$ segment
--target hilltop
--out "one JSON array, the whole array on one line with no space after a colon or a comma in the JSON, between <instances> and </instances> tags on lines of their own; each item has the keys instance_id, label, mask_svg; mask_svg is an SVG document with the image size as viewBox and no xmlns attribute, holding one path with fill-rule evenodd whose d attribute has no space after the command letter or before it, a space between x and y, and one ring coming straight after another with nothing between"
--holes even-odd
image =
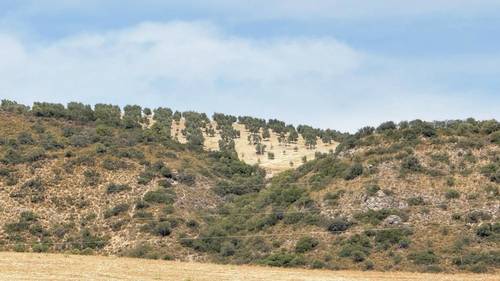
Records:
<instances>
[{"instance_id":1,"label":"hilltop","mask_svg":"<svg viewBox=\"0 0 500 281\"><path fill-rule=\"evenodd\" d=\"M499 184L500 180L500 124L494 120L452 120L440 122L386 122L376 128L366 127L353 134L318 129L303 125L295 127L282 121L218 114L209 118L203 113L173 111L167 108L147 109L135 106L120 107L102 104L93 107L79 103L61 104L35 103L31 108L5 99L0 108L0 199L2 203L0 239L2 250L120 255L149 258L338 269L496 272L500 264Z\"/></svg>"}]
</instances>

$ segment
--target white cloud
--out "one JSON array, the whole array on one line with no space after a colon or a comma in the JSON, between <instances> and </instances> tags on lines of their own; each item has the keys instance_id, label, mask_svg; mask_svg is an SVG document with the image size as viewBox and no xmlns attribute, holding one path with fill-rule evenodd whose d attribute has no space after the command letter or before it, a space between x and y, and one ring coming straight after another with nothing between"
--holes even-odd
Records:
<instances>
[{"instance_id":1,"label":"white cloud","mask_svg":"<svg viewBox=\"0 0 500 281\"><path fill-rule=\"evenodd\" d=\"M494 105L466 97L462 100L436 93L446 89L434 84L421 84L417 76L431 68L432 64L419 71L401 68L401 63L389 61L356 50L332 38L283 38L268 40L249 39L227 35L212 24L204 22L178 22L174 23L146 23L126 29L92 34L81 34L46 43L26 43L6 34L0 36L0 96L28 103L37 100L64 102L75 100L91 103L108 102L120 104L133 103L150 106L170 106L175 109L194 109L207 112L217 111L280 118L291 122L311 123L315 125L340 129L353 129L368 124L374 124L388 119L437 118L463 117L468 114L484 118L495 117Z\"/></svg>"}]
</instances>

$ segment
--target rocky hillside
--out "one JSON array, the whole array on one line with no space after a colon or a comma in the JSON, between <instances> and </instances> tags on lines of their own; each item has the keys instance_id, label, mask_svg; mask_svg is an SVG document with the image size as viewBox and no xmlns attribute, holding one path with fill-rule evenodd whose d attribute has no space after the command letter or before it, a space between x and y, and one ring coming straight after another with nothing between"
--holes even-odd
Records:
<instances>
[{"instance_id":1,"label":"rocky hillside","mask_svg":"<svg viewBox=\"0 0 500 281\"><path fill-rule=\"evenodd\" d=\"M101 104L92 107L77 103L66 105L35 103L31 108L9 101L3 101L0 111L0 225L0 246L4 250L44 252L69 252L87 254L113 254L137 257L241 263L338 269L496 272L500 266L500 225L499 221L500 193L500 124L496 121L478 121L471 119L462 121L385 123L376 128L364 127L354 135L304 126L293 127L281 121L215 114L211 120L204 114L193 112L173 112L168 108L145 109L135 106L119 107Z\"/></svg>"}]
</instances>

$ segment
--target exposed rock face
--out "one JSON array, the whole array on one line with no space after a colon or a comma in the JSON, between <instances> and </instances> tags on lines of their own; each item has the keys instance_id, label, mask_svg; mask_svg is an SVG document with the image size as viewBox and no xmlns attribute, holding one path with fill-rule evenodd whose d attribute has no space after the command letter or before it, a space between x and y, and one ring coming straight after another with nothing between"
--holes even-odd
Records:
<instances>
[{"instance_id":1,"label":"exposed rock face","mask_svg":"<svg viewBox=\"0 0 500 281\"><path fill-rule=\"evenodd\" d=\"M379 190L375 195L376 196L369 196L365 197L364 201L364 205L369 209L378 210L386 208L396 208L398 204L397 203L391 196L387 196L383 191Z\"/></svg>"},{"instance_id":2,"label":"exposed rock face","mask_svg":"<svg viewBox=\"0 0 500 281\"><path fill-rule=\"evenodd\" d=\"M402 218L396 215L389 215L384 221L384 225L387 226L396 226L401 224L402 222Z\"/></svg>"},{"instance_id":3,"label":"exposed rock face","mask_svg":"<svg viewBox=\"0 0 500 281\"><path fill-rule=\"evenodd\" d=\"M408 207L407 203L396 198L390 195L385 194L381 189L373 196L362 195L361 200L365 208L373 210L390 209L403 209Z\"/></svg>"}]
</instances>

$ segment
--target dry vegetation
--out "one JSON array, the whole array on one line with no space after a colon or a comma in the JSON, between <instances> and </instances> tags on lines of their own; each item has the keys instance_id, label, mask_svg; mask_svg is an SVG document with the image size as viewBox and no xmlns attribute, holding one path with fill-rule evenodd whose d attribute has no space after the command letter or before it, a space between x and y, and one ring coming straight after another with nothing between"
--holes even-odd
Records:
<instances>
[{"instance_id":1,"label":"dry vegetation","mask_svg":"<svg viewBox=\"0 0 500 281\"><path fill-rule=\"evenodd\" d=\"M291 269L285 269L239 265L239 266L177 262L169 261L140 260L125 258L44 254L10 253L0 253L0 278L4 280L35 280L46 281L89 280L163 280L194 281L255 281L262 280L285 281L369 281L399 280L418 281L422 280L449 281L488 281L499 280L497 276L481 274L440 274L408 273L404 272L396 273L341 271Z\"/></svg>"},{"instance_id":2,"label":"dry vegetation","mask_svg":"<svg viewBox=\"0 0 500 281\"><path fill-rule=\"evenodd\" d=\"M294 168L303 164L304 160L310 160L314 159L316 153L329 153L335 150L338 142L325 143L320 139L317 140L317 145L312 149L307 147L303 137L299 135L297 142L293 143L280 142L278 133L270 132L270 137L262 140L262 143L267 147L266 151L273 154L274 158L270 159L267 154L258 156L255 152L255 146L249 143L248 138L250 134L243 124L233 123L233 128L241 133L240 137L235 140L235 149L240 159L250 165L257 164L266 170L268 177L288 169ZM216 131L214 137L204 133L205 140L204 145L205 149L214 151L219 150L220 131ZM184 124L185 120L181 119L178 123L172 122L172 135L178 139L182 144L188 142L181 132L185 128ZM216 127L216 122L212 121L212 127Z\"/></svg>"},{"instance_id":3,"label":"dry vegetation","mask_svg":"<svg viewBox=\"0 0 500 281\"><path fill-rule=\"evenodd\" d=\"M153 118L139 107L127 107L123 115L118 107L99 105L94 109L76 104L69 105L37 104L31 109L4 101L0 110L0 225L0 248L6 251L117 255L152 259L262 265L337 270L351 270L497 273L500 266L500 190L500 126L498 122L473 120L427 123L418 120L396 124L389 122L376 128L364 128L352 135L302 126L294 127L279 121L216 115L216 122L197 112L174 113L168 109L156 109ZM303 155L309 160L302 165Z\"/></svg>"}]
</instances>

